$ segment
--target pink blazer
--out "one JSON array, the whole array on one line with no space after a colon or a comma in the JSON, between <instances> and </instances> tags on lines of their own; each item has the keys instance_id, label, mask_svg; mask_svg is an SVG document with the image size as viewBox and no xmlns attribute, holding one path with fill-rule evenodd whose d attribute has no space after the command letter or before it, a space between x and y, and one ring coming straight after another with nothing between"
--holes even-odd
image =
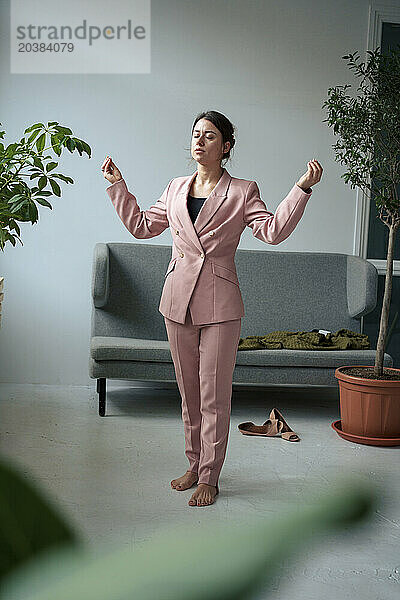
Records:
<instances>
[{"instance_id":1,"label":"pink blazer","mask_svg":"<svg viewBox=\"0 0 400 600\"><path fill-rule=\"evenodd\" d=\"M193 323L199 325L235 319L244 316L244 307L234 260L235 253L245 226L251 227L253 236L266 243L276 245L284 241L295 228L301 217L312 192L306 193L295 183L274 214L267 210L255 181L232 177L225 168L223 174L203 205L193 225L187 207L187 197L196 172L189 176L176 177L169 182L159 199L148 210L141 210L134 195L129 192L124 179L110 185L106 190L123 224L134 237L139 239L156 237L170 226L172 237L172 256L166 271L159 307L161 314L179 323L184 323L189 301Z\"/></svg>"}]
</instances>

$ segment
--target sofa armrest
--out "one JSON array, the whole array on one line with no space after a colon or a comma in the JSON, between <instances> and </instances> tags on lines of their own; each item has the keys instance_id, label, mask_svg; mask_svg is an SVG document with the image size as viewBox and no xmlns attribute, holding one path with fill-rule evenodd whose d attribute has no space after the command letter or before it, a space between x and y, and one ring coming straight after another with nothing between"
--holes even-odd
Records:
<instances>
[{"instance_id":1,"label":"sofa armrest","mask_svg":"<svg viewBox=\"0 0 400 600\"><path fill-rule=\"evenodd\" d=\"M94 306L97 308L101 308L107 304L109 292L109 252L108 245L104 243L97 243L95 246L94 251L92 273L92 295Z\"/></svg>"},{"instance_id":2,"label":"sofa armrest","mask_svg":"<svg viewBox=\"0 0 400 600\"><path fill-rule=\"evenodd\" d=\"M377 301L378 272L375 266L366 260L357 256L347 255L347 299L349 315L354 318L360 318L369 313L375 308Z\"/></svg>"}]
</instances>

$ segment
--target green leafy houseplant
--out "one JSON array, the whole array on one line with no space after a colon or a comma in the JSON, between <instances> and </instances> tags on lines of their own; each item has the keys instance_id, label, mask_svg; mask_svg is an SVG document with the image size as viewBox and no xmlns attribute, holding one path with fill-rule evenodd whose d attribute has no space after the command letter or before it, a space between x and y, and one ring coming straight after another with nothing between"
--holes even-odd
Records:
<instances>
[{"instance_id":1,"label":"green leafy houseplant","mask_svg":"<svg viewBox=\"0 0 400 600\"><path fill-rule=\"evenodd\" d=\"M392 289L394 246L396 234L400 224L399 199L397 190L400 180L400 50L392 50L384 55L378 47L374 52L368 51L369 59L364 63L358 64L357 52L341 57L349 60L349 67L357 77L363 77L357 90L361 93L355 97L347 96L346 91L351 85L337 86L328 90L328 100L321 106L328 109L328 118L324 120L340 138L333 147L335 151L335 160L346 166L347 170L341 177L354 189L356 186L375 199L379 218L389 229L384 293L374 368L366 369L362 376L368 378L393 379L394 371L384 374L383 367L384 355L387 338L388 323Z\"/></svg>"},{"instance_id":2,"label":"green leafy houseplant","mask_svg":"<svg viewBox=\"0 0 400 600\"><path fill-rule=\"evenodd\" d=\"M188 536L187 525L171 526L138 548L104 545L94 553L85 548L83 540L66 522L62 513L46 496L36 484L31 483L18 467L0 460L0 552L2 559L0 566L0 600L129 600L136 598L143 600L202 600L206 597L212 600L235 600L253 598L262 586L271 585L283 563L304 551L315 538L324 539L323 535L338 532L353 533L355 526L364 524L368 527L372 516L380 504L385 488L372 487L367 472L359 478L346 476L331 482L324 491L319 483L305 499L292 508L271 517L266 504L265 516L239 523L210 525Z\"/></svg>"},{"instance_id":3,"label":"green leafy houseplant","mask_svg":"<svg viewBox=\"0 0 400 600\"><path fill-rule=\"evenodd\" d=\"M73 179L60 173L54 172L59 163L53 159L60 156L64 147L72 154L75 150L81 155L85 152L91 158L91 148L86 142L73 136L70 128L60 125L55 121L49 121L46 126L42 123L36 123L24 130L25 136L18 141L5 146L0 141L0 249L4 252L5 243L10 242L14 247L17 239L22 243L20 237L20 229L17 222L27 222L36 223L38 219L38 204L53 209L47 198L51 195L61 197L61 189L57 179L63 181L68 184L73 183ZM0 130L0 139L4 139L5 131ZM55 157L46 152L52 151Z\"/></svg>"}]
</instances>

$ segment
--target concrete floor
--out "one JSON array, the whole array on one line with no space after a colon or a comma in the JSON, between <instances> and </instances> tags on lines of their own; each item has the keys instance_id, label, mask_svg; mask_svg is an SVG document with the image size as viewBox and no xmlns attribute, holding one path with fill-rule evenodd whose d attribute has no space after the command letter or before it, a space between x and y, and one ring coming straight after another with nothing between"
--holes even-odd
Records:
<instances>
[{"instance_id":1,"label":"concrete floor","mask_svg":"<svg viewBox=\"0 0 400 600\"><path fill-rule=\"evenodd\" d=\"M343 440L331 429L331 422L340 417L336 389L318 388L233 388L231 427L226 460L220 476L220 495L211 507L189 507L187 503L194 489L178 492L170 489L170 480L184 473L187 469L178 390L174 383L138 386L136 382L108 381L106 418L99 417L94 381L92 388L1 384L0 455L15 462L50 495L81 534L92 551L96 552L96 545L110 542L134 548L150 539L156 533L175 524L187 526L189 536L205 524L233 523L252 516L273 515L283 509L299 505L311 486L325 484L340 472L361 473L378 483L389 479L391 486L390 494L366 528L356 531L350 528L346 536L326 536L279 570L269 594L264 590L256 598L324 600L392 600L400 598L400 511L399 448L381 448L351 443ZM297 444L275 438L250 438L241 435L237 428L238 423L249 420L261 424L275 405L279 409L302 440Z\"/></svg>"}]
</instances>

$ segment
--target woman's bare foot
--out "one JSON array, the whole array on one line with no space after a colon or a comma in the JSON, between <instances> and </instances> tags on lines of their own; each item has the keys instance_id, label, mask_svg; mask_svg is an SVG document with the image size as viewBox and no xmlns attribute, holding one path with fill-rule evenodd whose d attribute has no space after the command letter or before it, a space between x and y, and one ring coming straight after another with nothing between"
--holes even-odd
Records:
<instances>
[{"instance_id":1,"label":"woman's bare foot","mask_svg":"<svg viewBox=\"0 0 400 600\"><path fill-rule=\"evenodd\" d=\"M193 484L197 482L198 478L198 474L190 471L187 471L183 476L178 478L171 481L171 487L176 490L181 491L185 490L193 486Z\"/></svg>"},{"instance_id":2,"label":"woman's bare foot","mask_svg":"<svg viewBox=\"0 0 400 600\"><path fill-rule=\"evenodd\" d=\"M209 484L200 483L190 499L188 504L192 506L204 506L209 505L213 503L216 495L216 486L208 485Z\"/></svg>"}]
</instances>

